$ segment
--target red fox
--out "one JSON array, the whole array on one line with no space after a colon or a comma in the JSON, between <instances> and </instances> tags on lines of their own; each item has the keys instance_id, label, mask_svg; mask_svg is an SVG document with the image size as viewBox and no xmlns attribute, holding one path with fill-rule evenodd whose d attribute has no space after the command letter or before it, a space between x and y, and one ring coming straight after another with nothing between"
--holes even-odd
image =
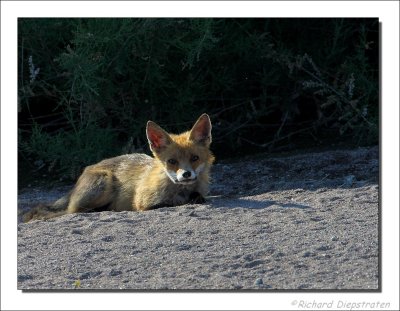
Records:
<instances>
[{"instance_id":1,"label":"red fox","mask_svg":"<svg viewBox=\"0 0 400 311\"><path fill-rule=\"evenodd\" d=\"M209 148L212 140L211 133L212 124L208 115L203 113L198 119L191 130L178 135L169 134L154 122L148 120L146 128L146 133L150 148L154 157L143 154L128 154L104 160L96 164L86 167L70 193L50 205L40 205L24 215L23 220L25 222L36 219L47 219L66 214L103 210L126 211L132 210L143 211L165 206L175 206L190 203L203 203L208 190L210 168L215 159Z\"/></svg>"}]
</instances>

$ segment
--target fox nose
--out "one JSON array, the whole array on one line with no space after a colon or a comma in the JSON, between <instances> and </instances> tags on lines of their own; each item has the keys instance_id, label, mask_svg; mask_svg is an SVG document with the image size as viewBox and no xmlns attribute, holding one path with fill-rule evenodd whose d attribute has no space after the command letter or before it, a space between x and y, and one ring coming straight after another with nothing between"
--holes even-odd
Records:
<instances>
[{"instance_id":1,"label":"fox nose","mask_svg":"<svg viewBox=\"0 0 400 311\"><path fill-rule=\"evenodd\" d=\"M191 176L191 172L190 171L186 171L181 175L185 178L190 178Z\"/></svg>"}]
</instances>

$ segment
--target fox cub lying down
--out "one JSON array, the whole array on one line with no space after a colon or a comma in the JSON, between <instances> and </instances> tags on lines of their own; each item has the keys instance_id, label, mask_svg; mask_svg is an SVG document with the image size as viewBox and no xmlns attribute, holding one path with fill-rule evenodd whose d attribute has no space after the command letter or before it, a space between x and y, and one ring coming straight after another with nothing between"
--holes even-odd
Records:
<instances>
[{"instance_id":1,"label":"fox cub lying down","mask_svg":"<svg viewBox=\"0 0 400 311\"><path fill-rule=\"evenodd\" d=\"M208 114L202 114L190 130L179 135L169 134L151 120L147 122L146 133L149 144L154 157L138 153L124 155L104 160L96 164L86 167L71 192L50 205L40 205L23 216L25 222L35 219L47 219L66 214L104 210L124 211L129 210L143 211L164 206L174 206L189 203L202 203L208 191L209 173L214 157L209 149L211 141L211 123Z\"/></svg>"}]
</instances>

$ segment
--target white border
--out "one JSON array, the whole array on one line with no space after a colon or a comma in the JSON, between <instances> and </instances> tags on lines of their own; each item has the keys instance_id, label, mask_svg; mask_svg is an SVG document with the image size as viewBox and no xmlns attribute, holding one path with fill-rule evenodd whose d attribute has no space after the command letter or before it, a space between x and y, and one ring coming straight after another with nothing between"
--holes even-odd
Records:
<instances>
[{"instance_id":1,"label":"white border","mask_svg":"<svg viewBox=\"0 0 400 311\"><path fill-rule=\"evenodd\" d=\"M44 1L7 2L1 1L1 8L1 195L1 310L55 310L59 309L82 310L175 309L228 309L232 310L259 309L287 310L294 308L291 304L292 300L306 299L324 302L343 300L354 302L367 301L373 302L378 301L391 303L390 309L394 310L399 308L398 294L399 288L399 149L399 3L395 1L341 1L337 2L315 1L230 2L226 1L212 2L169 2L165 1L153 2L56 2ZM382 192L383 228L382 293L368 293L364 294L350 293L276 293L220 293L182 293L176 294L154 293L76 293L29 294L16 290L17 249L16 218L17 194L17 96L17 17L179 17L177 16L198 17L378 17L382 23L382 74L382 121L383 125L382 140L383 153L382 160L383 188Z\"/></svg>"}]
</instances>

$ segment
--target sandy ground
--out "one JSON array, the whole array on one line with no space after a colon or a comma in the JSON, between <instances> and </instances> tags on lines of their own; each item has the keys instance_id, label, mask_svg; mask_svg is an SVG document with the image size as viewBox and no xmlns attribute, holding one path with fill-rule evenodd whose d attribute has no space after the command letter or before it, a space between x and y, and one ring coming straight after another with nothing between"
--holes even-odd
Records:
<instances>
[{"instance_id":1,"label":"sandy ground","mask_svg":"<svg viewBox=\"0 0 400 311\"><path fill-rule=\"evenodd\" d=\"M146 212L107 212L67 215L47 221L38 221L18 224L18 288L24 290L79 289L182 290L267 290L321 289L332 290L343 289L366 290L378 289L379 271L378 267L379 163L378 147L372 147L277 157L259 156L215 164L213 171L213 184L206 204L164 208ZM62 187L51 190L24 188L19 195L19 212L25 211L39 202L53 200L65 193L71 187Z\"/></svg>"}]
</instances>

